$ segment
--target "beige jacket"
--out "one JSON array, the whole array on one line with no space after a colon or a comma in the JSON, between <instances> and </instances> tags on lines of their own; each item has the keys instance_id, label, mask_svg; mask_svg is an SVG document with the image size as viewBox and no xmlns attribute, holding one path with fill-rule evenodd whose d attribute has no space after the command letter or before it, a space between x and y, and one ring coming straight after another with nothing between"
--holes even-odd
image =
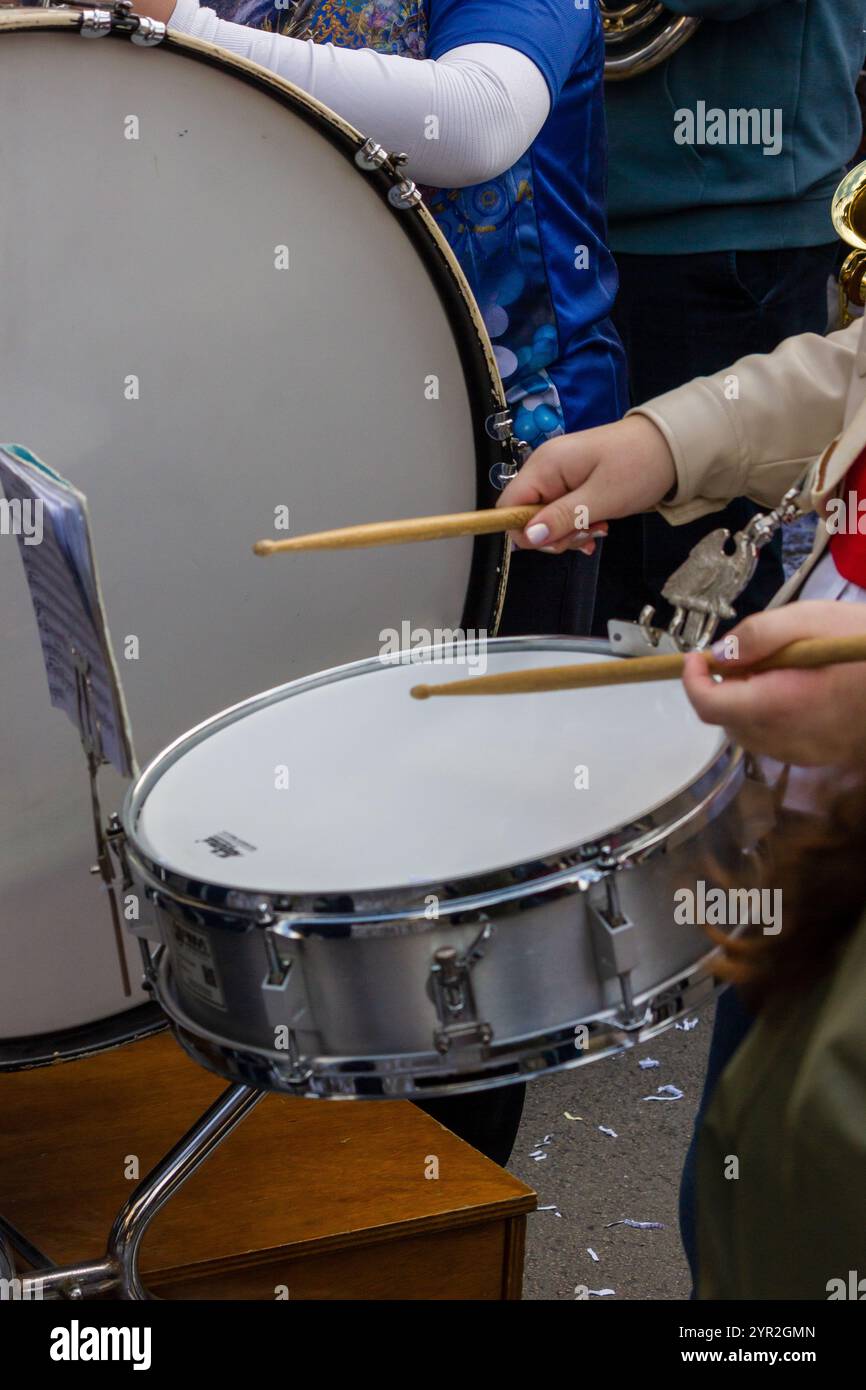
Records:
<instances>
[{"instance_id":1,"label":"beige jacket","mask_svg":"<svg viewBox=\"0 0 866 1390\"><path fill-rule=\"evenodd\" d=\"M747 496L770 509L805 476L800 503L821 513L827 500L839 492L852 462L866 446L866 320L825 337L807 333L788 339L771 354L746 356L725 370L654 398L634 412L646 415L662 430L673 453L678 484L674 496L657 509L673 524L681 524L719 509L736 496ZM828 543L828 534L822 520L811 555L774 598L774 605L795 598Z\"/></svg>"}]
</instances>

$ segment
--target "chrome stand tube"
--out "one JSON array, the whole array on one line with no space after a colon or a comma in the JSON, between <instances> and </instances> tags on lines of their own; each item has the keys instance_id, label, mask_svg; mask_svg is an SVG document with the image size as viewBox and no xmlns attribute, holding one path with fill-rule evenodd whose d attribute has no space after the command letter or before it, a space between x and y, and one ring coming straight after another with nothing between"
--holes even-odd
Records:
<instances>
[{"instance_id":1,"label":"chrome stand tube","mask_svg":"<svg viewBox=\"0 0 866 1390\"><path fill-rule=\"evenodd\" d=\"M117 1265L122 1298L143 1300L148 1296L141 1283L138 1270L138 1252L144 1234L154 1217L170 1198L263 1098L265 1093L243 1085L233 1085L227 1089L192 1128L137 1187L115 1220L109 1237L107 1257Z\"/></svg>"},{"instance_id":2,"label":"chrome stand tube","mask_svg":"<svg viewBox=\"0 0 866 1390\"><path fill-rule=\"evenodd\" d=\"M105 1257L98 1261L63 1267L50 1267L32 1272L21 1279L23 1298L59 1297L78 1298L119 1291L121 1298L142 1301L151 1297L142 1284L138 1268L138 1256L142 1240L150 1224L162 1207L264 1097L264 1092L239 1084L229 1087L136 1188L115 1219L110 1233ZM0 1272L3 1264L5 1246L0 1237Z\"/></svg>"}]
</instances>

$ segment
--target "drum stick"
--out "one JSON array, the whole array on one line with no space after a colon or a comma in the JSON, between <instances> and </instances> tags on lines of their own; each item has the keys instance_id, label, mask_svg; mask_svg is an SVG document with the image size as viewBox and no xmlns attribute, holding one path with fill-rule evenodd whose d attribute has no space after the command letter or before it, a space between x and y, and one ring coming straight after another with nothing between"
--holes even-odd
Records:
<instances>
[{"instance_id":1,"label":"drum stick","mask_svg":"<svg viewBox=\"0 0 866 1390\"><path fill-rule=\"evenodd\" d=\"M433 685L417 685L409 691L414 699L446 696L520 694L587 688L675 679L681 675L685 657L681 652L646 657L622 658L583 664L522 670ZM773 670L818 668L828 665L866 661L866 635L841 638L803 639L789 644L761 662L745 667L731 667L729 663L717 661L706 652L705 657L711 673L731 678L736 678Z\"/></svg>"},{"instance_id":2,"label":"drum stick","mask_svg":"<svg viewBox=\"0 0 866 1390\"><path fill-rule=\"evenodd\" d=\"M527 505L364 524L277 540L265 539L257 541L253 546L254 553L260 556L299 551L365 548L441 539L469 535L491 534L524 528L545 504ZM586 539L599 539L606 533L601 530L590 530Z\"/></svg>"}]
</instances>

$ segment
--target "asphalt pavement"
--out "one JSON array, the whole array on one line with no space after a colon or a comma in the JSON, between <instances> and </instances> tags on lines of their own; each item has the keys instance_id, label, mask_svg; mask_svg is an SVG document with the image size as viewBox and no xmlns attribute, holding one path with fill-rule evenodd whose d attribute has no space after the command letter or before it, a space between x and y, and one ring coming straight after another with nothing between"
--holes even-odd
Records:
<instances>
[{"instance_id":1,"label":"asphalt pavement","mask_svg":"<svg viewBox=\"0 0 866 1390\"><path fill-rule=\"evenodd\" d=\"M574 1300L576 1288L615 1291L604 1299L688 1299L692 1286L680 1241L677 1214L679 1178L702 1088L713 1013L707 1008L690 1031L671 1029L651 1042L618 1055L530 1083L522 1122L509 1169L535 1189L542 1207L554 1207L530 1215L523 1297L536 1300ZM682 1099L644 1100L668 1084L683 1092ZM661 1223L662 1230L608 1224L625 1220ZM656 1059L660 1066L641 1070L639 1059Z\"/></svg>"}]
</instances>

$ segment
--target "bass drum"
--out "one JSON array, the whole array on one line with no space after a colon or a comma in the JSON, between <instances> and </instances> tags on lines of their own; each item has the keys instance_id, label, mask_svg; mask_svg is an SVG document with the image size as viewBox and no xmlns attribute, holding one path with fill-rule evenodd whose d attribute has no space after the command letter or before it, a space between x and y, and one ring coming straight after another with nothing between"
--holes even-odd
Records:
<instances>
[{"instance_id":1,"label":"bass drum","mask_svg":"<svg viewBox=\"0 0 866 1390\"><path fill-rule=\"evenodd\" d=\"M506 568L501 536L261 561L251 545L286 520L294 533L381 518L467 510L493 503L493 479L511 451L495 360L470 290L428 213L403 195L400 172L364 157L359 135L295 88L212 46L175 35L155 47L135 46L123 32L85 41L80 11L0 12L0 439L22 443L72 481L88 497L96 553L139 760L144 764L179 734L215 711L294 677L404 643L407 630L434 642L443 628L495 628ZM15 539L0 535L2 726L0 730L0 1068L33 1064L114 1044L158 1025L161 1016L136 985L142 971L134 941L118 947L104 890L88 872L94 853L85 760L73 728L50 707L35 622ZM125 788L109 768L100 775L104 809L119 806Z\"/></svg>"}]
</instances>

